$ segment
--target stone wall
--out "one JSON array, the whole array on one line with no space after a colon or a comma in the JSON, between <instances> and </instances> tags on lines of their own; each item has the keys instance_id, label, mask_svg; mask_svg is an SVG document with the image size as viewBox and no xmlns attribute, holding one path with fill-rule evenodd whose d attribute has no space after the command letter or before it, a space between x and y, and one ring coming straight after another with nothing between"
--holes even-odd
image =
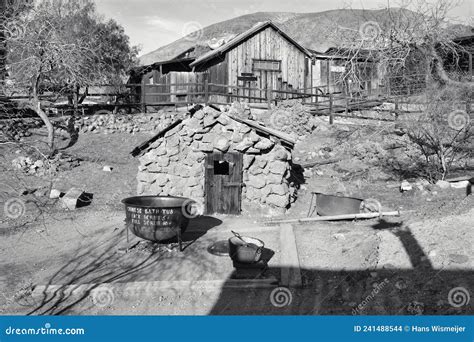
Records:
<instances>
[{"instance_id":1,"label":"stone wall","mask_svg":"<svg viewBox=\"0 0 474 342\"><path fill-rule=\"evenodd\" d=\"M284 212L290 203L290 198L294 191L289 185L291 152L286 149L274 138L261 136L251 127L231 119L226 113L222 113L209 107L205 107L168 132L161 138L154 142L151 146L140 158L139 172L137 176L138 184L138 195L168 195L189 197L203 204L205 199L204 188L205 183L204 170L206 153L216 151L222 152L235 151L243 153L243 179L242 200L243 204L257 204L277 212Z\"/></svg>"},{"instance_id":2,"label":"stone wall","mask_svg":"<svg viewBox=\"0 0 474 342\"><path fill-rule=\"evenodd\" d=\"M161 112L150 114L127 115L121 114L107 114L81 117L76 120L75 126L79 129L81 133L85 133L89 132L96 133L103 133L110 134L122 132L128 133L149 132L155 132L169 125L173 121L177 114L176 112L169 112L159 111Z\"/></svg>"},{"instance_id":3,"label":"stone wall","mask_svg":"<svg viewBox=\"0 0 474 342\"><path fill-rule=\"evenodd\" d=\"M103 134L124 133L130 133L147 132L154 133L170 125L180 113L172 110L160 110L159 112L147 114L101 114L90 116L79 116L75 122L75 127L81 133L99 133ZM69 116L63 116L52 119L54 125L59 129L68 127Z\"/></svg>"}]
</instances>

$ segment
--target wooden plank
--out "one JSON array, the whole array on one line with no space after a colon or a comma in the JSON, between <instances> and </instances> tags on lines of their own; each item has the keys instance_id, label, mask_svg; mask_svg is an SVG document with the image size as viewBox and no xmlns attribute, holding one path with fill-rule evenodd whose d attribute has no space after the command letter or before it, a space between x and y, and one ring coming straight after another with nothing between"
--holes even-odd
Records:
<instances>
[{"instance_id":1,"label":"wooden plank","mask_svg":"<svg viewBox=\"0 0 474 342\"><path fill-rule=\"evenodd\" d=\"M255 76L239 76L237 77L239 81L249 82L256 81L257 79L257 77Z\"/></svg>"},{"instance_id":2,"label":"wooden plank","mask_svg":"<svg viewBox=\"0 0 474 342\"><path fill-rule=\"evenodd\" d=\"M410 211L399 212L401 211L391 211L393 212L370 213L348 214L342 215L326 216L322 216L311 218L292 219L284 220L273 220L262 222L260 223L267 225L276 225L287 224L302 223L324 221L351 220L356 219L369 219L386 216L399 216Z\"/></svg>"},{"instance_id":3,"label":"wooden plank","mask_svg":"<svg viewBox=\"0 0 474 342\"><path fill-rule=\"evenodd\" d=\"M270 128L262 126L253 121L249 120L245 120L235 116L231 116L229 115L232 119L236 121L247 125L255 129L260 132L274 136L280 139L291 146L294 146L296 142L293 138L285 133L280 132Z\"/></svg>"},{"instance_id":4,"label":"wooden plank","mask_svg":"<svg viewBox=\"0 0 474 342\"><path fill-rule=\"evenodd\" d=\"M280 247L281 253L280 257L281 273L281 285L288 287L298 287L302 286L302 280L295 235L294 234L293 227L289 224L283 224L280 229Z\"/></svg>"},{"instance_id":5,"label":"wooden plank","mask_svg":"<svg viewBox=\"0 0 474 342\"><path fill-rule=\"evenodd\" d=\"M214 203L214 198L213 200L214 195L213 190L212 183L214 180L214 169L213 158L212 154L208 153L205 159L205 188L206 214L212 214L215 212Z\"/></svg>"},{"instance_id":6,"label":"wooden plank","mask_svg":"<svg viewBox=\"0 0 474 342\"><path fill-rule=\"evenodd\" d=\"M231 200L229 211L230 214L239 215L241 212L241 202L242 186L241 186L243 179L243 155L238 152L232 152L228 155L232 156L233 164L230 168L231 172L231 175L229 184L233 184L237 185L229 189L231 193L229 197Z\"/></svg>"}]
</instances>

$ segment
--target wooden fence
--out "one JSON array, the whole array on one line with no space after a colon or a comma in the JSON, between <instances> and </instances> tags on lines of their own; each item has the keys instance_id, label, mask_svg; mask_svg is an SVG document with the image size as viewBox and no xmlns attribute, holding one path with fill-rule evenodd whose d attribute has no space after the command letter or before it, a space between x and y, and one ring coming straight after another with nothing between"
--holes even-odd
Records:
<instances>
[{"instance_id":1,"label":"wooden fence","mask_svg":"<svg viewBox=\"0 0 474 342\"><path fill-rule=\"evenodd\" d=\"M385 110L395 113L416 113L416 110L407 110L402 107L407 104L413 104L407 95L400 95L373 93L359 93L355 96L342 93L328 93L329 89L324 87L314 87L302 89L268 89L213 83L208 82L207 74L194 74L193 79L184 79L170 73L159 78L164 83L148 84L128 84L118 87L119 91L109 93L103 92L89 93L87 98L109 98L108 103L92 104L82 104L75 108L71 105L51 105L49 109L60 111L61 116L69 111L78 110L85 114L89 109L115 111L123 109L129 112L147 112L151 109L155 110L164 106L184 106L196 103L215 104L220 105L230 104L235 101L242 101L257 104L270 108L274 104L284 100L299 99L307 106L313 115L329 116L330 123L334 123L334 117L354 117L353 112L380 106L384 102L394 103L394 109ZM8 99L19 100L29 98L26 96L13 96ZM466 112L471 113L471 102L466 102ZM52 96L44 96L40 97L46 101L51 100ZM391 121L383 118L369 118L384 121ZM383 108L377 110L384 112ZM357 118L365 118L358 115Z\"/></svg>"}]
</instances>

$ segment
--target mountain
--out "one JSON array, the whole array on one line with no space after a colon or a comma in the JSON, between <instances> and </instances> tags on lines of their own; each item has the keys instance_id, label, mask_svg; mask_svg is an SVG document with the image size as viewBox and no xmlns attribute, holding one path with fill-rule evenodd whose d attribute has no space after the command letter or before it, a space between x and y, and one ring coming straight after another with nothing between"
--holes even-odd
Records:
<instances>
[{"instance_id":1,"label":"mountain","mask_svg":"<svg viewBox=\"0 0 474 342\"><path fill-rule=\"evenodd\" d=\"M335 10L313 13L266 12L259 12L241 16L205 27L199 34L193 35L196 39L184 37L140 57L140 64L147 65L159 61L168 60L174 58L183 52L197 45L206 46L211 39L218 39L243 32L259 22L270 20L275 23L284 31L303 46L318 51L324 51L335 44L329 37L336 27L350 32L358 31L363 23L375 21L382 27L395 16L399 19L408 21L418 14L405 9L392 8L389 13L386 9L376 10L367 10L351 9Z\"/></svg>"}]
</instances>

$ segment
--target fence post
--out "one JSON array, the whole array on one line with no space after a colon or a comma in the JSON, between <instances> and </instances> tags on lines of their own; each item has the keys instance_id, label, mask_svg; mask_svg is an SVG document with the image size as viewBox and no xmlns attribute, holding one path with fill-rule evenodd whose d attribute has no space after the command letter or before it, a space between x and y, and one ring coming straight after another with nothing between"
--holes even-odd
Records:
<instances>
[{"instance_id":1,"label":"fence post","mask_svg":"<svg viewBox=\"0 0 474 342\"><path fill-rule=\"evenodd\" d=\"M146 92L145 81L146 80L142 79L141 88L141 109L143 113L147 113L146 100Z\"/></svg>"},{"instance_id":2,"label":"fence post","mask_svg":"<svg viewBox=\"0 0 474 342\"><path fill-rule=\"evenodd\" d=\"M329 95L329 123L332 125L334 122L333 103L333 95L331 92Z\"/></svg>"},{"instance_id":3,"label":"fence post","mask_svg":"<svg viewBox=\"0 0 474 342\"><path fill-rule=\"evenodd\" d=\"M204 98L205 104L208 104L209 102L209 88L208 75L206 72L204 75Z\"/></svg>"},{"instance_id":4,"label":"fence post","mask_svg":"<svg viewBox=\"0 0 474 342\"><path fill-rule=\"evenodd\" d=\"M268 109L271 109L272 95L272 90L269 88L266 89L267 95L267 101Z\"/></svg>"}]
</instances>

